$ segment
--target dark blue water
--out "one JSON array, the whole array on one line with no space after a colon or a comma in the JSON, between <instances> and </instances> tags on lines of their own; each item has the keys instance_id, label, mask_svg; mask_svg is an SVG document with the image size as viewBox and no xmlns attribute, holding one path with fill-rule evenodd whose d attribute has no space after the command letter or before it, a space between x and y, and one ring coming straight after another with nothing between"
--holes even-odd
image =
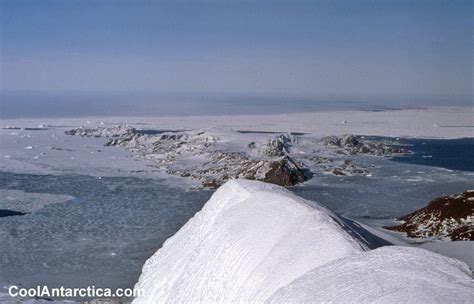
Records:
<instances>
[{"instance_id":1,"label":"dark blue water","mask_svg":"<svg viewBox=\"0 0 474 304\"><path fill-rule=\"evenodd\" d=\"M18 190L35 193L61 194L73 196L72 200L62 203L48 205L42 209L24 215L0 217L0 282L5 283L9 282L30 287L41 285L56 286L85 287L91 285L114 288L121 287L132 287L137 281L144 263L162 244L165 240L182 227L203 205L211 195L210 191L188 190L166 186L161 180L126 177L104 177L100 179L91 176L79 175L37 175L0 172L0 188Z\"/></svg>"},{"instance_id":2,"label":"dark blue water","mask_svg":"<svg viewBox=\"0 0 474 304\"><path fill-rule=\"evenodd\" d=\"M468 173L474 171L474 139L465 139L442 140L438 139L403 139L399 141L414 152L412 156L394 157L389 160L380 158L355 159L357 163L361 164L365 161L367 165L375 164L377 168L371 168L372 177L357 176L347 177L339 177L328 175L317 175L302 187L293 187L292 191L305 198L321 203L339 214L369 225L378 227L393 224L393 219L425 206L431 200L437 197L459 193L474 187L474 177ZM461 171L452 171L440 170L440 168ZM390 139L386 138L378 137L378 139ZM417 167L422 165L427 167Z\"/></svg>"},{"instance_id":3,"label":"dark blue water","mask_svg":"<svg viewBox=\"0 0 474 304\"><path fill-rule=\"evenodd\" d=\"M403 157L395 157L391 160L399 162L429 166L440 167L453 170L470 171L474 171L474 138L465 138L461 139L406 139L402 140L402 143L409 144L408 148L414 152L414 155Z\"/></svg>"}]
</instances>

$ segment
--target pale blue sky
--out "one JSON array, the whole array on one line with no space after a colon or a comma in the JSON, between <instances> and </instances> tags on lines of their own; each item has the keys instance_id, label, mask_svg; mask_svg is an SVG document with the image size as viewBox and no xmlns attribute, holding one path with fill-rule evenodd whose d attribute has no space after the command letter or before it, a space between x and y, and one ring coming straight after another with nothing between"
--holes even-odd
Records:
<instances>
[{"instance_id":1,"label":"pale blue sky","mask_svg":"<svg viewBox=\"0 0 474 304\"><path fill-rule=\"evenodd\" d=\"M356 98L367 96L442 96L472 99L472 47L473 9L470 1L269 1L43 1L1 0L1 90L70 91L136 91L265 92Z\"/></svg>"}]
</instances>

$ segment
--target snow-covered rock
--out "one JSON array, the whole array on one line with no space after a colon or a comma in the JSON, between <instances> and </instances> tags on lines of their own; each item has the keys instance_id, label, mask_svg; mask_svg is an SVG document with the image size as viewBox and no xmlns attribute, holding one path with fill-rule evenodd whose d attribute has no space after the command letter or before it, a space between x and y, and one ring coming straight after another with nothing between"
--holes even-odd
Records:
<instances>
[{"instance_id":1,"label":"snow-covered rock","mask_svg":"<svg viewBox=\"0 0 474 304\"><path fill-rule=\"evenodd\" d=\"M291 137L285 134L281 134L268 141L266 147L265 145L264 153L269 156L283 156L289 154L290 145L291 143Z\"/></svg>"},{"instance_id":2,"label":"snow-covered rock","mask_svg":"<svg viewBox=\"0 0 474 304\"><path fill-rule=\"evenodd\" d=\"M151 162L150 166L168 174L199 180L204 187L216 188L231 179L238 178L250 179L273 183L283 186L293 186L310 179L316 171L342 176L365 175L370 173L368 169L353 162L347 156L362 154L385 156L409 153L408 149L401 146L396 142L385 139L370 139L353 135L317 137L311 134L267 132L250 132L210 128L191 130L175 130L141 129L125 124L120 124L115 126L91 128L80 127L66 131L66 134L84 137L100 137L108 139L106 147L120 146L131 152L135 158Z\"/></svg>"},{"instance_id":3,"label":"snow-covered rock","mask_svg":"<svg viewBox=\"0 0 474 304\"><path fill-rule=\"evenodd\" d=\"M231 179L238 178L252 179L272 183L283 186L293 186L309 179L318 171L341 176L366 175L370 173L367 168L347 159L347 155L364 154L386 156L408 152L407 148L398 146L396 142L383 139L366 139L360 136L346 135L341 137L331 136L320 138L310 134L260 132L250 132L230 130L203 129L193 130L141 130L125 124L110 127L86 128L82 127L66 131L66 134L84 137L102 137L107 139L106 147L120 146L131 152L135 158L151 162L150 166L168 174L199 180L204 187L216 188Z\"/></svg>"},{"instance_id":4,"label":"snow-covered rock","mask_svg":"<svg viewBox=\"0 0 474 304\"><path fill-rule=\"evenodd\" d=\"M474 286L467 266L461 262L419 249L395 247L383 248L370 251L351 229L341 218L316 203L307 201L278 186L254 181L242 180L233 180L220 187L202 209L147 261L136 287L145 289L145 295L135 299L133 303L225 303L302 302L306 303L333 302L415 302L421 299L427 299L431 302L447 302L450 298L457 302L468 302L474 294Z\"/></svg>"},{"instance_id":5,"label":"snow-covered rock","mask_svg":"<svg viewBox=\"0 0 474 304\"><path fill-rule=\"evenodd\" d=\"M138 158L149 160L159 168L165 168L166 173L183 177L188 177L200 180L204 187L216 188L230 179L237 178L242 178L258 180L269 182L284 186L292 186L305 181L310 175L304 164L296 161L288 154L291 138L287 135L280 134L269 140L259 149L248 154L245 147L229 147L225 143L227 138L222 139L214 132L206 130L198 130L163 132L157 131L150 134L127 125L118 125L114 127L102 128L78 128L66 131L66 134L87 137L103 137L108 139L106 147L119 146L126 148ZM234 133L230 132L231 138Z\"/></svg>"},{"instance_id":6,"label":"snow-covered rock","mask_svg":"<svg viewBox=\"0 0 474 304\"><path fill-rule=\"evenodd\" d=\"M109 128L87 128L81 127L69 130L64 133L71 135L91 137L103 137L110 138L125 137L134 133L136 129L128 125L120 124Z\"/></svg>"},{"instance_id":7,"label":"snow-covered rock","mask_svg":"<svg viewBox=\"0 0 474 304\"><path fill-rule=\"evenodd\" d=\"M459 241L461 240L474 241L474 190L468 190L462 193L437 198L433 200L425 207L403 216L397 219L404 222L403 224L391 227L385 227L386 229L398 231L406 233L409 238L434 238L440 240L446 240Z\"/></svg>"},{"instance_id":8,"label":"snow-covered rock","mask_svg":"<svg viewBox=\"0 0 474 304\"><path fill-rule=\"evenodd\" d=\"M388 156L402 154L409 154L410 152L406 147L400 146L397 142L385 140L378 141L374 140L369 140L362 137L351 134L347 134L342 136L326 136L320 139L321 144L335 148L338 153L346 155L365 154L383 156Z\"/></svg>"},{"instance_id":9,"label":"snow-covered rock","mask_svg":"<svg viewBox=\"0 0 474 304\"><path fill-rule=\"evenodd\" d=\"M347 175L353 175L366 174L370 172L365 168L356 165L350 160L347 159L343 161L337 166L333 167L329 167L330 172L336 175L342 176Z\"/></svg>"}]
</instances>

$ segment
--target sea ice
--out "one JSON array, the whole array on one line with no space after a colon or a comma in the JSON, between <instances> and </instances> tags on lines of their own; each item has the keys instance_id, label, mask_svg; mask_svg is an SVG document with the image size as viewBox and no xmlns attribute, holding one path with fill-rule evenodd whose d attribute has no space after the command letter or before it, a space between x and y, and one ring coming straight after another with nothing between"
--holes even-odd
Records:
<instances>
[{"instance_id":1,"label":"sea ice","mask_svg":"<svg viewBox=\"0 0 474 304\"><path fill-rule=\"evenodd\" d=\"M34 212L48 205L62 203L74 198L72 196L55 194L41 193L34 193L26 192L18 190L0 189L0 197L7 198L0 201L0 209L6 209L26 213Z\"/></svg>"}]
</instances>

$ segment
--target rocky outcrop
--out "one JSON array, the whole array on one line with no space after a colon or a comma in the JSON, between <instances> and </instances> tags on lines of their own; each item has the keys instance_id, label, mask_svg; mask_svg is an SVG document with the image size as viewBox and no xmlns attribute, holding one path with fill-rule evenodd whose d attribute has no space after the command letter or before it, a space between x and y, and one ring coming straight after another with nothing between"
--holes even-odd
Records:
<instances>
[{"instance_id":1,"label":"rocky outcrop","mask_svg":"<svg viewBox=\"0 0 474 304\"><path fill-rule=\"evenodd\" d=\"M217 188L230 179L242 178L246 179L263 181L283 186L293 186L303 182L311 177L308 169L288 156L285 156L275 160L254 160L245 155L237 153L228 153L220 152L213 154L212 159L198 168L194 167L174 171L170 170L167 173L184 177L190 177L201 181L203 186L209 188Z\"/></svg>"},{"instance_id":2,"label":"rocky outcrop","mask_svg":"<svg viewBox=\"0 0 474 304\"><path fill-rule=\"evenodd\" d=\"M204 187L216 188L231 179L242 178L269 182L284 186L293 186L310 178L312 174L307 165L313 170L340 176L366 175L370 173L367 168L357 164L346 155L367 154L381 156L408 153L407 149L387 140L366 139L360 136L346 135L341 137L329 136L320 139L305 135L281 134L258 135L243 142L236 134L207 129L203 130L175 131L142 130L124 124L113 127L78 128L67 131L66 134L85 137L102 137L107 139L105 146L109 147L120 146L128 150L137 158L152 162L149 166L156 170L170 174L199 180Z\"/></svg>"},{"instance_id":3,"label":"rocky outcrop","mask_svg":"<svg viewBox=\"0 0 474 304\"><path fill-rule=\"evenodd\" d=\"M124 147L137 157L151 161L153 166L163 169L166 173L183 177L200 180L203 187L216 188L231 179L241 178L264 181L284 186L292 186L305 181L310 176L309 171L303 164L296 161L289 155L289 149L292 140L288 135L280 134L258 146L254 141L241 151L230 151L221 145L217 145L220 139L217 135L202 130L192 131L170 132L147 134L126 125L119 125L112 128L102 128L94 129L78 128L66 132L65 134L89 137L103 137L109 139L104 145L108 147L119 146Z\"/></svg>"},{"instance_id":4,"label":"rocky outcrop","mask_svg":"<svg viewBox=\"0 0 474 304\"><path fill-rule=\"evenodd\" d=\"M348 159L338 159L338 160L331 158L317 156L313 156L308 158L309 160L322 169L322 171L333 174L339 176L348 176L370 174L369 170L365 167L355 164L352 160Z\"/></svg>"},{"instance_id":5,"label":"rocky outcrop","mask_svg":"<svg viewBox=\"0 0 474 304\"><path fill-rule=\"evenodd\" d=\"M268 142L264 150L264 154L271 157L278 157L283 156L289 154L289 149L291 142L291 138L287 135L283 134L280 134L274 138L268 141Z\"/></svg>"},{"instance_id":6,"label":"rocky outcrop","mask_svg":"<svg viewBox=\"0 0 474 304\"><path fill-rule=\"evenodd\" d=\"M276 184L282 186L293 186L297 184L301 183L305 181L307 177L304 170L302 165L297 163L291 158L289 156L285 156L280 159L269 164L270 169L267 171L263 180L265 182Z\"/></svg>"},{"instance_id":7,"label":"rocky outcrop","mask_svg":"<svg viewBox=\"0 0 474 304\"><path fill-rule=\"evenodd\" d=\"M437 198L433 200L425 207L403 216L397 219L405 222L400 225L389 227L385 227L385 229L407 233L407 237L414 238L430 238L455 241L460 240L465 240L474 241L474 190L469 190L459 194Z\"/></svg>"},{"instance_id":8,"label":"rocky outcrop","mask_svg":"<svg viewBox=\"0 0 474 304\"><path fill-rule=\"evenodd\" d=\"M356 165L350 160L345 159L341 164L337 166L332 168L329 168L325 171L329 171L335 175L343 176L350 175L357 175L368 174L369 172L366 168Z\"/></svg>"},{"instance_id":9,"label":"rocky outcrop","mask_svg":"<svg viewBox=\"0 0 474 304\"><path fill-rule=\"evenodd\" d=\"M121 124L113 127L101 128L86 128L82 127L69 130L64 133L71 135L86 137L98 137L113 138L128 137L136 133L136 129L128 125Z\"/></svg>"},{"instance_id":10,"label":"rocky outcrop","mask_svg":"<svg viewBox=\"0 0 474 304\"><path fill-rule=\"evenodd\" d=\"M321 138L320 143L323 145L332 147L336 149L338 154L349 155L364 154L381 156L400 155L408 154L411 152L405 147L400 145L396 142L386 140L378 141L364 139L363 137L350 134L339 137L335 136L328 136Z\"/></svg>"}]
</instances>

